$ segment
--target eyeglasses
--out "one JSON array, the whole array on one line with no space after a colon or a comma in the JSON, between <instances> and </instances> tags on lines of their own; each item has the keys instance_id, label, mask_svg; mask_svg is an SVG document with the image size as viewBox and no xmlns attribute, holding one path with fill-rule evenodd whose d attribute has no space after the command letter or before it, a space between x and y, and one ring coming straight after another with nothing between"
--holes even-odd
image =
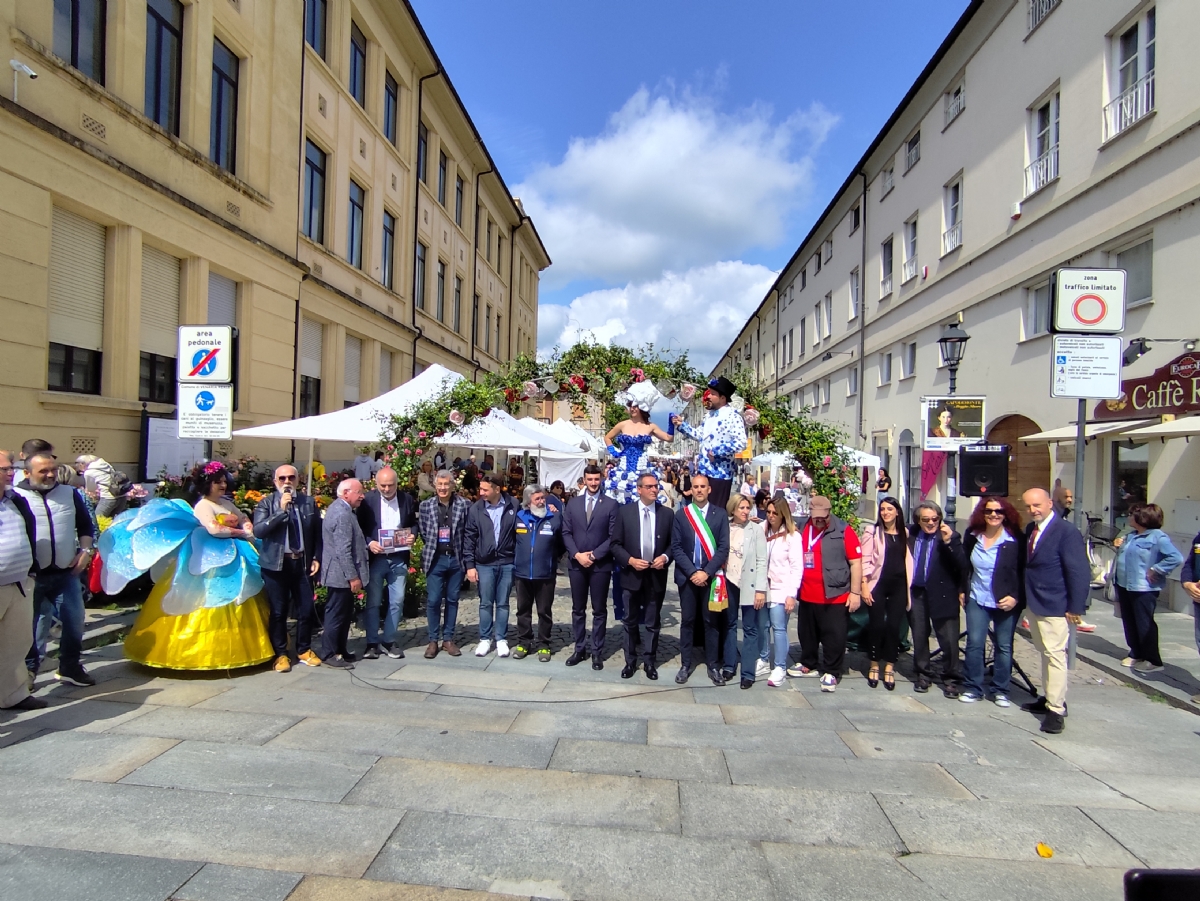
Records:
<instances>
[{"instance_id":1,"label":"eyeglasses","mask_svg":"<svg viewBox=\"0 0 1200 901\"><path fill-rule=\"evenodd\" d=\"M0 472L5 472L10 473L14 471L16 467L9 465L11 466L0 466Z\"/></svg>"},{"instance_id":2,"label":"eyeglasses","mask_svg":"<svg viewBox=\"0 0 1200 901\"><path fill-rule=\"evenodd\" d=\"M939 522L939 518L935 517L921 517L919 520L920 523L925 524L936 524Z\"/></svg>"},{"instance_id":3,"label":"eyeglasses","mask_svg":"<svg viewBox=\"0 0 1200 901\"><path fill-rule=\"evenodd\" d=\"M984 512L985 516L1003 516L1004 512L1002 508L985 508Z\"/></svg>"},{"instance_id":4,"label":"eyeglasses","mask_svg":"<svg viewBox=\"0 0 1200 901\"><path fill-rule=\"evenodd\" d=\"M286 482L293 482L297 480L297 475L280 475L276 476L276 480Z\"/></svg>"}]
</instances>

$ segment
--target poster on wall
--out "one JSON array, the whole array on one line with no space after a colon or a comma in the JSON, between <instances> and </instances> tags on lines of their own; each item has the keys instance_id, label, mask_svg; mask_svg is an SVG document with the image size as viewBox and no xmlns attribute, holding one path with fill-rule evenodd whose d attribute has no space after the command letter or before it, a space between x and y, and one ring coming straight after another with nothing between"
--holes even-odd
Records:
<instances>
[{"instance_id":1,"label":"poster on wall","mask_svg":"<svg viewBox=\"0 0 1200 901\"><path fill-rule=\"evenodd\" d=\"M922 398L922 413L923 451L955 451L961 446L978 443L984 440L985 398L981 396L932 396Z\"/></svg>"}]
</instances>

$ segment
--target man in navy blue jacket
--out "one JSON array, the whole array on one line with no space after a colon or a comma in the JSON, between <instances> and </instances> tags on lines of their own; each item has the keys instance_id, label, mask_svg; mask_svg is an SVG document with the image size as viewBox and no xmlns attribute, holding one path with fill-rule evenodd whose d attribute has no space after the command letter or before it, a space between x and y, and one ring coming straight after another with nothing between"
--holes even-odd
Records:
<instances>
[{"instance_id":1,"label":"man in navy blue jacket","mask_svg":"<svg viewBox=\"0 0 1200 901\"><path fill-rule=\"evenodd\" d=\"M1023 499L1033 520L1027 530L1028 552L1025 574L1028 613L1033 641L1041 657L1042 696L1021 708L1036 714L1046 714L1040 730L1052 734L1062 733L1067 712L1067 646L1070 634L1069 624L1079 625L1086 607L1091 577L1084 539L1076 528L1054 512L1051 495L1043 488L1035 488L1024 492Z\"/></svg>"}]
</instances>

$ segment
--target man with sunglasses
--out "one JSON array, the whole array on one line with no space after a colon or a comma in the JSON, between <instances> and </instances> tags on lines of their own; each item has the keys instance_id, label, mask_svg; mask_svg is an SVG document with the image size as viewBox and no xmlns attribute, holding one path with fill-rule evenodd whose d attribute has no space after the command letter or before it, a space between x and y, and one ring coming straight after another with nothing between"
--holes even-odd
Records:
<instances>
[{"instance_id":1,"label":"man with sunglasses","mask_svg":"<svg viewBox=\"0 0 1200 901\"><path fill-rule=\"evenodd\" d=\"M944 523L941 508L933 501L924 501L916 509L917 526L910 531L909 545L914 564L910 595L911 603L909 614L916 679L914 690L920 693L928 692L935 678L929 646L931 632L935 635L942 654L941 680L945 697L952 699L960 697L962 676L959 649L961 626L960 592L967 563L960 535Z\"/></svg>"},{"instance_id":2,"label":"man with sunglasses","mask_svg":"<svg viewBox=\"0 0 1200 901\"><path fill-rule=\"evenodd\" d=\"M276 658L274 667L277 672L285 673L291 670L288 648L287 620L290 604L297 620L296 645L297 662L319 667L321 660L311 648L313 621L313 591L311 579L319 572L322 549L321 517L312 498L298 491L298 470L289 463L276 468L274 480L277 490L263 499L256 507L253 518L255 537L261 540L260 566L270 608L268 630Z\"/></svg>"}]
</instances>

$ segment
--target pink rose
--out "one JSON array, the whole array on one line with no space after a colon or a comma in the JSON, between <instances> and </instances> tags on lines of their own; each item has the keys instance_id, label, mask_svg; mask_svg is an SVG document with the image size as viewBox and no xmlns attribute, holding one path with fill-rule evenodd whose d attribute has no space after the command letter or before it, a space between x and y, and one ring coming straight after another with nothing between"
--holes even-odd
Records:
<instances>
[{"instance_id":1,"label":"pink rose","mask_svg":"<svg viewBox=\"0 0 1200 901\"><path fill-rule=\"evenodd\" d=\"M537 396L541 390L539 386L534 381L527 381L523 383L523 390L525 398L532 398Z\"/></svg>"},{"instance_id":2,"label":"pink rose","mask_svg":"<svg viewBox=\"0 0 1200 901\"><path fill-rule=\"evenodd\" d=\"M759 414L757 410L752 407L747 407L743 412L742 417L746 426L753 429L759 422Z\"/></svg>"},{"instance_id":3,"label":"pink rose","mask_svg":"<svg viewBox=\"0 0 1200 901\"><path fill-rule=\"evenodd\" d=\"M405 456L406 455L411 455L412 453L411 449L406 448L404 451Z\"/></svg>"},{"instance_id":4,"label":"pink rose","mask_svg":"<svg viewBox=\"0 0 1200 901\"><path fill-rule=\"evenodd\" d=\"M421 431L417 434L419 438L423 439L427 437L427 433L423 431Z\"/></svg>"},{"instance_id":5,"label":"pink rose","mask_svg":"<svg viewBox=\"0 0 1200 901\"><path fill-rule=\"evenodd\" d=\"M823 465L827 467L831 466L832 462L832 458L828 455L824 456L822 461Z\"/></svg>"},{"instance_id":6,"label":"pink rose","mask_svg":"<svg viewBox=\"0 0 1200 901\"><path fill-rule=\"evenodd\" d=\"M680 398L685 402L690 402L694 397L697 390L697 386L687 383L682 385L679 394Z\"/></svg>"},{"instance_id":7,"label":"pink rose","mask_svg":"<svg viewBox=\"0 0 1200 901\"><path fill-rule=\"evenodd\" d=\"M450 423L456 427L462 426L465 420L465 418L461 412L457 410L452 410L448 416Z\"/></svg>"}]
</instances>

